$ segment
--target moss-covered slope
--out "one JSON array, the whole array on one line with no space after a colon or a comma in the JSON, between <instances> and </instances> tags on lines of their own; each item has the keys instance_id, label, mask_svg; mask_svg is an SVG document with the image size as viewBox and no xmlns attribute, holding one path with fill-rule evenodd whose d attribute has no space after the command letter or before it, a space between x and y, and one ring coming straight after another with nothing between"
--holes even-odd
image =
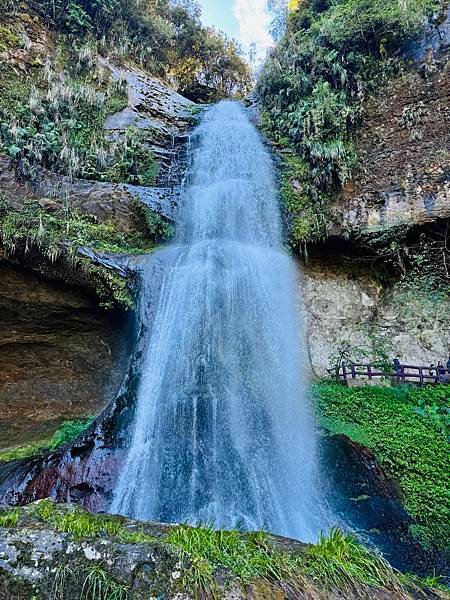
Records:
<instances>
[{"instance_id":1,"label":"moss-covered slope","mask_svg":"<svg viewBox=\"0 0 450 600\"><path fill-rule=\"evenodd\" d=\"M359 128L365 122L368 97L379 95L378 104L393 92L385 90L390 80L417 68L411 59L423 62L420 71L423 80L439 71L445 77L431 89L422 81L418 86L425 91L417 95L432 101L441 94L441 104L445 106L447 84L445 80L446 62L444 49L441 63L434 55L437 48L427 37L426 27L438 27L446 18L446 2L431 0L410 0L401 4L394 0L346 0L339 2L308 0L293 6L285 34L263 69L258 86L263 108L262 117L263 129L282 150L281 168L284 181L282 196L290 221L290 241L293 247L321 239L328 233L327 218L328 210L336 200L336 194L345 183L351 192L351 180L358 179L358 169L364 171L369 166L359 140L361 136ZM410 134L422 108L418 98L414 106L397 95L392 103L400 113L393 115L392 108L383 116L387 121L395 117L407 124L403 137ZM413 42L419 38L429 51L426 57L415 52ZM439 113L433 110L431 117L438 126L440 118ZM442 38L442 49L446 46L445 34L437 33L436 38ZM386 162L381 155L379 162L386 174ZM373 148L370 139L366 143L369 154ZM394 176L400 182L405 169ZM388 123L378 122L378 127L382 130ZM419 168L422 156L417 158ZM359 211L355 201L354 211ZM441 144L437 135L436 145ZM375 182L371 180L371 192Z\"/></svg>"},{"instance_id":2,"label":"moss-covered slope","mask_svg":"<svg viewBox=\"0 0 450 600\"><path fill-rule=\"evenodd\" d=\"M348 388L341 385L324 383L313 386L313 391L321 424L330 434L343 434L372 450L387 474L399 483L403 496L404 506L414 520L410 532L426 546L446 549L450 542L450 503L449 499L450 479L450 463L448 450L450 391L449 386L427 386L423 388L409 387L385 388L380 387Z\"/></svg>"}]
</instances>

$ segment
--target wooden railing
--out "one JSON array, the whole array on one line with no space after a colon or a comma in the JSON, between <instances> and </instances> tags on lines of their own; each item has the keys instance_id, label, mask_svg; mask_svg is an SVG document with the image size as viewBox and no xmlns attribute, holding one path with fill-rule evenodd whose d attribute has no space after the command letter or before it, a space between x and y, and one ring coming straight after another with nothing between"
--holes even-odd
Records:
<instances>
[{"instance_id":1,"label":"wooden railing","mask_svg":"<svg viewBox=\"0 0 450 600\"><path fill-rule=\"evenodd\" d=\"M450 383L450 370L445 369L445 373L438 373L437 367L409 365L401 365L395 369L394 365L390 370L381 370L370 364L343 364L327 371L336 379L346 381L363 377L370 379L385 377L401 382L417 381L421 384L428 383Z\"/></svg>"}]
</instances>

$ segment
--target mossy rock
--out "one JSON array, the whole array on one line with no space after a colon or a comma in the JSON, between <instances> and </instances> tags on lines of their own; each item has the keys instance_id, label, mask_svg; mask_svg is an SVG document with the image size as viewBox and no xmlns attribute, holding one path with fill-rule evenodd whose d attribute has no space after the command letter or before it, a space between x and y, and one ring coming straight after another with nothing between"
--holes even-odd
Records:
<instances>
[{"instance_id":1,"label":"mossy rock","mask_svg":"<svg viewBox=\"0 0 450 600\"><path fill-rule=\"evenodd\" d=\"M4 558L0 568L0 581L12 598L23 600L32 592L27 598L46 599L57 597L65 600L90 597L147 600L152 597L177 598L227 598L237 600L252 598L301 598L313 600L346 598L413 597L408 590L412 582L394 572L384 560L364 547L351 536L336 530L321 538L315 547L261 533L224 532L206 528L145 523L107 515L93 515L79 508L56 504L48 499L23 508L3 510L0 525L0 544ZM421 587L423 598L437 598L440 590L431 591ZM14 518L8 521L8 510L13 512ZM420 586L420 580L414 580L414 585Z\"/></svg>"}]
</instances>

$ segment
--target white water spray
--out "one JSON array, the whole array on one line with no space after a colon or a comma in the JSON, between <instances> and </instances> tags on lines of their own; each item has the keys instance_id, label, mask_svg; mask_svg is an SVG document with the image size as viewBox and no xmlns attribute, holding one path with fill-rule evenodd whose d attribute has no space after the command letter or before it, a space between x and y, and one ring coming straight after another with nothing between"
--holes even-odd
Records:
<instances>
[{"instance_id":1,"label":"white water spray","mask_svg":"<svg viewBox=\"0 0 450 600\"><path fill-rule=\"evenodd\" d=\"M223 528L264 529L305 540L315 539L322 525L316 482L315 433L304 396L301 374L300 329L296 307L296 280L294 264L281 249L280 216L271 160L255 128L249 122L243 109L237 103L223 102L210 109L193 135L194 155L178 227L178 245L165 275L151 335L146 346L137 398L137 409L128 457L121 473L111 510L137 519L192 523L207 522Z\"/></svg>"}]
</instances>

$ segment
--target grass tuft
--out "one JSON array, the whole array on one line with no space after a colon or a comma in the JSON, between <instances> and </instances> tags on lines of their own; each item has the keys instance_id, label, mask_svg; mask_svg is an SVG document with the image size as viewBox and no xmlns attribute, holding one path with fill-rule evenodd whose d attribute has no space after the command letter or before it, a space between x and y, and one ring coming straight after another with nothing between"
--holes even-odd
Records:
<instances>
[{"instance_id":1,"label":"grass tuft","mask_svg":"<svg viewBox=\"0 0 450 600\"><path fill-rule=\"evenodd\" d=\"M116 539L120 542L133 544L142 543L155 543L159 540L152 536L146 534L141 530L133 530L129 529L125 526L121 517L101 514L92 514L78 507L74 507L67 511L61 512L50 498L39 502L33 506L33 512L37 518L45 522L53 524L58 531L71 534L75 539L79 540L87 538L93 538L105 535Z\"/></svg>"},{"instance_id":2,"label":"grass tuft","mask_svg":"<svg viewBox=\"0 0 450 600\"><path fill-rule=\"evenodd\" d=\"M9 528L16 527L20 517L20 509L16 508L11 509L0 509L0 527Z\"/></svg>"},{"instance_id":3,"label":"grass tuft","mask_svg":"<svg viewBox=\"0 0 450 600\"><path fill-rule=\"evenodd\" d=\"M392 589L401 589L401 583L398 575L387 562L380 556L359 543L353 535L334 528L328 536L321 535L318 544L308 547L306 562L307 574L315 581L328 589L345 589L364 585Z\"/></svg>"},{"instance_id":4,"label":"grass tuft","mask_svg":"<svg viewBox=\"0 0 450 600\"><path fill-rule=\"evenodd\" d=\"M115 581L100 564L94 564L87 572L82 589L81 597L91 600L125 600L130 597L129 588Z\"/></svg>"}]
</instances>

